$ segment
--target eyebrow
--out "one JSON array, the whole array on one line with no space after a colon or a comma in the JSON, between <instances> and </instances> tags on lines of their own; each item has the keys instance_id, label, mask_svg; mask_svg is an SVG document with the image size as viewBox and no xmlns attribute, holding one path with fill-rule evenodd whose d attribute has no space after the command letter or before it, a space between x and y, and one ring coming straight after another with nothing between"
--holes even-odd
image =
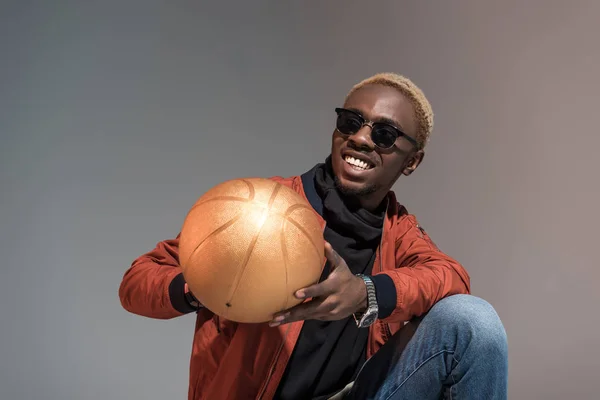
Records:
<instances>
[{"instance_id":1,"label":"eyebrow","mask_svg":"<svg viewBox=\"0 0 600 400\"><path fill-rule=\"evenodd\" d=\"M396 127L406 134L401 124L400 123L389 118L384 117L380 117L375 119L371 122L375 122L386 123L392 125ZM361 111L355 108L349 107L347 109L356 113L360 115L364 118L367 119Z\"/></svg>"}]
</instances>

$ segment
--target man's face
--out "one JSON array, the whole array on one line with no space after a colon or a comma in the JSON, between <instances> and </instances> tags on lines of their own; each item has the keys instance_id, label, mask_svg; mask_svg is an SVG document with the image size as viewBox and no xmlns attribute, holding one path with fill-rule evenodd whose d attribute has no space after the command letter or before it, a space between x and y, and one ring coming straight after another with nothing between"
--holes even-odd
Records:
<instances>
[{"instance_id":1,"label":"man's face","mask_svg":"<svg viewBox=\"0 0 600 400\"><path fill-rule=\"evenodd\" d=\"M401 174L409 175L419 164L423 157L423 151L417 151L411 143L403 137L399 137L390 149L379 149L373 142L371 138L371 127L365 124L359 131L352 135L344 135L336 129L333 133L332 142L332 163L337 185L343 193L359 197L361 201L370 202L376 206L382 200ZM348 98L343 107L358 113L368 121L375 122L386 122L391 123L408 135L415 139L417 130L413 107L409 100L395 88L374 84L367 85L356 91ZM367 169L358 168L352 164L357 158L368 164Z\"/></svg>"}]
</instances>

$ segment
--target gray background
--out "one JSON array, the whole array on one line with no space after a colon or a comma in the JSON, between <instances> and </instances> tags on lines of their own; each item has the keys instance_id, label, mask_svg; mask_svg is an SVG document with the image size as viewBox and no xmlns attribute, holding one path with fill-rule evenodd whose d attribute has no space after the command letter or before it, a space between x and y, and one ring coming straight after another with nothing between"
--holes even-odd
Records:
<instances>
[{"instance_id":1,"label":"gray background","mask_svg":"<svg viewBox=\"0 0 600 400\"><path fill-rule=\"evenodd\" d=\"M0 399L184 399L186 394L194 316L167 321L150 320L127 313L120 307L117 291L123 273L135 257L177 233L188 209L201 193L223 180L241 176L291 175L301 173L328 155L334 112L353 83L382 70L407 74L423 88L436 111L436 128L424 162L413 176L401 179L395 188L400 199L419 219L440 247L463 262L472 275L473 292L494 304L506 325L510 346L510 399L596 399L600 379L598 237L600 195L598 150L600 1L515 1L497 2L466 1L306 2L226 2L210 6L191 1L154 2L3 2L0 11L0 258Z\"/></svg>"}]
</instances>

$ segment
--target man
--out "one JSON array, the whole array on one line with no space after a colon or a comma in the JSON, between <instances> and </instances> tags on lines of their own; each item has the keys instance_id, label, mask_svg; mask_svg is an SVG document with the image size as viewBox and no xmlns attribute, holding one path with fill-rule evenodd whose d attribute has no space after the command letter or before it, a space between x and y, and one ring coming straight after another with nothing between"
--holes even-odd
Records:
<instances>
[{"instance_id":1,"label":"man","mask_svg":"<svg viewBox=\"0 0 600 400\"><path fill-rule=\"evenodd\" d=\"M401 175L409 176L420 165L433 125L433 114L429 103L420 89L407 78L394 74L378 74L359 83L350 91L342 107L336 109L336 121L330 157L300 176L271 178L294 189L305 197L325 223L326 254L328 261L319 284L297 291L296 296L308 300L293 308L278 313L269 324L239 324L219 318L202 306L188 289L178 264L178 238L160 242L152 251L139 257L125 274L119 293L123 307L130 312L149 317L165 319L196 312L197 318L190 369L189 399L328 399L438 399L444 394L450 398L503 399L507 396L507 346L504 328L493 308L486 302L470 295L470 278L462 266L439 249L406 209L398 204L391 188Z\"/></svg>"}]
</instances>

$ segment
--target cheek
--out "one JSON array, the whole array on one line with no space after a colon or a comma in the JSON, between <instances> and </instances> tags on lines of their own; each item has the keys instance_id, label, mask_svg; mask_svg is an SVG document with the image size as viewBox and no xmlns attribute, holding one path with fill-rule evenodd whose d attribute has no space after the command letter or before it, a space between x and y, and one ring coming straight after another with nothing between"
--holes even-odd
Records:
<instances>
[{"instance_id":1,"label":"cheek","mask_svg":"<svg viewBox=\"0 0 600 400\"><path fill-rule=\"evenodd\" d=\"M334 130L332 134L332 142L343 142L344 139L342 135L336 130Z\"/></svg>"},{"instance_id":2,"label":"cheek","mask_svg":"<svg viewBox=\"0 0 600 400\"><path fill-rule=\"evenodd\" d=\"M406 155L390 154L382 157L382 160L385 172L385 176L390 180L394 180L400 177L405 168L406 160Z\"/></svg>"},{"instance_id":3,"label":"cheek","mask_svg":"<svg viewBox=\"0 0 600 400\"><path fill-rule=\"evenodd\" d=\"M337 131L334 131L332 135L332 151L338 150L343 145L345 141L344 137L340 135Z\"/></svg>"}]
</instances>

